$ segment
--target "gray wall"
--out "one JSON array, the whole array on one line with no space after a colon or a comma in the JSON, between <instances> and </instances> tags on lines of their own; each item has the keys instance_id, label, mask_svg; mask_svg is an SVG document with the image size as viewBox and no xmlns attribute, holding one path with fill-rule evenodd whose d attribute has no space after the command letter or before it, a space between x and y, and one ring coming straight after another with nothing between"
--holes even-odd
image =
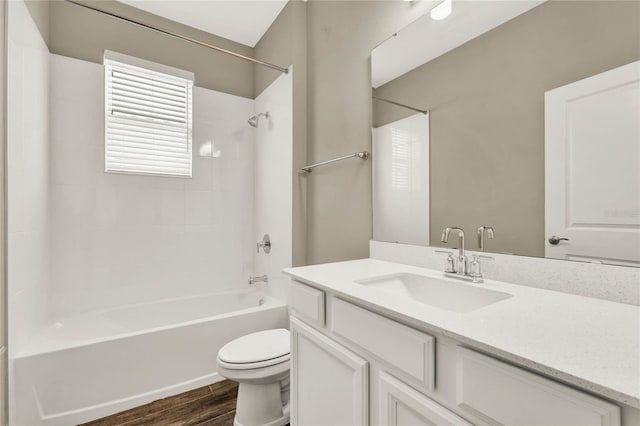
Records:
<instances>
[{"instance_id":1,"label":"gray wall","mask_svg":"<svg viewBox=\"0 0 640 426\"><path fill-rule=\"evenodd\" d=\"M312 163L371 148L371 105L370 52L378 44L424 12L425 2L379 1L310 1L308 5L307 23L308 27L308 160ZM314 170L307 178L308 200L308 262L312 264L368 257L368 241L372 236L371 161L350 160Z\"/></svg>"},{"instance_id":2,"label":"gray wall","mask_svg":"<svg viewBox=\"0 0 640 426\"><path fill-rule=\"evenodd\" d=\"M103 54L106 49L195 72L195 85L206 88L249 98L254 98L254 65L247 61L240 60L231 56L135 26L63 1L50 1L49 49L52 53L102 64ZM253 48L160 17L112 0L89 2L93 6L171 31L177 32L249 56L253 56Z\"/></svg>"},{"instance_id":3,"label":"gray wall","mask_svg":"<svg viewBox=\"0 0 640 426\"><path fill-rule=\"evenodd\" d=\"M25 0L25 4L45 42L49 47L50 41L50 0Z\"/></svg>"},{"instance_id":4,"label":"gray wall","mask_svg":"<svg viewBox=\"0 0 640 426\"><path fill-rule=\"evenodd\" d=\"M301 45L303 49L302 53L306 53L306 26L302 27L300 32L296 33L296 27L301 21L306 22L306 3L293 1L286 5L273 23L255 46L254 51L255 58L280 65L284 67L294 64L294 57ZM280 72L266 67L256 66L254 76L254 99L276 79L280 76ZM299 63L301 58L295 58Z\"/></svg>"},{"instance_id":5,"label":"gray wall","mask_svg":"<svg viewBox=\"0 0 640 426\"><path fill-rule=\"evenodd\" d=\"M495 29L377 89L375 95L430 109L431 155L431 235L438 237L445 226L459 226L469 232L484 224L496 228L496 239L487 242L488 251L544 256L544 92L549 90L640 59L640 2L584 1L551 1L543 4ZM412 114L404 109L374 102L374 126L379 126ZM432 238L433 245L441 245L437 238Z\"/></svg>"}]
</instances>

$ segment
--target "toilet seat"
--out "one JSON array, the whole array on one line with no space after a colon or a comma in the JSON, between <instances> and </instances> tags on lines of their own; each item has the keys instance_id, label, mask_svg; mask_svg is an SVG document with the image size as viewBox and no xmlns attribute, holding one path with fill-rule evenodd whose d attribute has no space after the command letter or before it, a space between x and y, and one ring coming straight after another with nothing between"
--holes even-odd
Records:
<instances>
[{"instance_id":1,"label":"toilet seat","mask_svg":"<svg viewBox=\"0 0 640 426\"><path fill-rule=\"evenodd\" d=\"M271 359L257 362L249 363L232 363L224 361L218 357L217 360L219 366L232 370L244 370L262 368L268 367L280 364L289 361L290 357L290 353L281 357Z\"/></svg>"},{"instance_id":2,"label":"toilet seat","mask_svg":"<svg viewBox=\"0 0 640 426\"><path fill-rule=\"evenodd\" d=\"M217 359L219 365L227 369L240 370L262 368L272 366L289 361L290 357L290 335L288 330L284 329L272 329L249 334L241 337L230 342L220 349Z\"/></svg>"}]
</instances>

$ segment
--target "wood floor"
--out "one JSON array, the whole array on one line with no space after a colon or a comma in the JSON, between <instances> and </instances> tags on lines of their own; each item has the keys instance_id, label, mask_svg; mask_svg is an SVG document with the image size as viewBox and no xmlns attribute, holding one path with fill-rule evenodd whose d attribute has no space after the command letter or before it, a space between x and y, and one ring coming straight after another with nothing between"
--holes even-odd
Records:
<instances>
[{"instance_id":1,"label":"wood floor","mask_svg":"<svg viewBox=\"0 0 640 426\"><path fill-rule=\"evenodd\" d=\"M233 425L238 387L237 383L226 380L174 396L163 399L138 407L84 424L83 426L138 426L142 425L165 426L229 426Z\"/></svg>"}]
</instances>

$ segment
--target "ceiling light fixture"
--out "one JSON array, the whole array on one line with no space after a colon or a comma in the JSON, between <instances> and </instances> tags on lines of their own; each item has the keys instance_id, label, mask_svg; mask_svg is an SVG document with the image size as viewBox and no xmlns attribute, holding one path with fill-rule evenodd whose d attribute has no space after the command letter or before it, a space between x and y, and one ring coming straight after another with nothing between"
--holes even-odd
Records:
<instances>
[{"instance_id":1,"label":"ceiling light fixture","mask_svg":"<svg viewBox=\"0 0 640 426\"><path fill-rule=\"evenodd\" d=\"M439 4L430 11L430 15L432 19L437 20L442 20L446 18L451 14L452 8L452 0L445 0Z\"/></svg>"}]
</instances>

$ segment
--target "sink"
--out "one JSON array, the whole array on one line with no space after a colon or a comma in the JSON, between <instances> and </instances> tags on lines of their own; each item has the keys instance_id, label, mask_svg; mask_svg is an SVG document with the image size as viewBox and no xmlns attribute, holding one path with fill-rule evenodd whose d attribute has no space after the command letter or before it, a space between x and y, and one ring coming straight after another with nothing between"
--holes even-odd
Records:
<instances>
[{"instance_id":1,"label":"sink","mask_svg":"<svg viewBox=\"0 0 640 426\"><path fill-rule=\"evenodd\" d=\"M470 312L512 297L511 294L478 287L474 285L466 285L442 278L431 277L407 273L394 274L369 278L355 281L355 283L377 290L404 296L410 299L432 306L450 311L462 313Z\"/></svg>"}]
</instances>

